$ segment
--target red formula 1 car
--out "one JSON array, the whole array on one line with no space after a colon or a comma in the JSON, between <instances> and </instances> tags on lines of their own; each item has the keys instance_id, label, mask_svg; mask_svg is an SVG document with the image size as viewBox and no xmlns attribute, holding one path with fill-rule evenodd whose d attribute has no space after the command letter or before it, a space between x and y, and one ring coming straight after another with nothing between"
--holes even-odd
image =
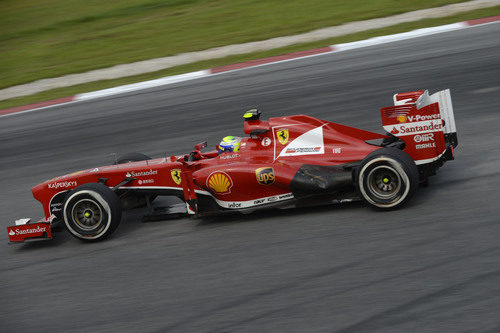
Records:
<instances>
[{"instance_id":1,"label":"red formula 1 car","mask_svg":"<svg viewBox=\"0 0 500 333\"><path fill-rule=\"evenodd\" d=\"M330 202L341 202L362 199L369 205L379 209L392 209L402 206L412 197L420 183L427 181L445 161L453 159L453 150L457 145L456 129L449 89L430 95L425 91L394 94L394 106L381 108L381 117L386 136L302 115L298 115L260 120L260 112L252 109L244 115L244 132L249 136L241 139L238 151L220 153L220 151L201 152L207 143L195 145L195 150L187 155L153 159L141 154L130 154L121 158L113 165L85 170L51 179L32 188L33 195L44 207L45 219L32 224L28 218L17 220L15 225L7 228L10 242L53 238L53 228L57 223L62 224L74 236L82 240L95 241L108 237L120 223L122 210L146 204L150 210L149 218L172 214L201 216L228 211L246 212L271 207L286 208ZM150 204L157 196L177 196L183 201L182 210L155 211Z\"/></svg>"}]
</instances>

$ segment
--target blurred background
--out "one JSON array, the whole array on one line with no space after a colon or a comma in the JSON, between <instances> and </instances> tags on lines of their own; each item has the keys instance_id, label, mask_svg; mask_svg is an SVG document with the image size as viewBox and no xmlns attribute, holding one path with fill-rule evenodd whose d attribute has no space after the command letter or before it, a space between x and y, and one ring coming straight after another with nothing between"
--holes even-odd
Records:
<instances>
[{"instance_id":1,"label":"blurred background","mask_svg":"<svg viewBox=\"0 0 500 333\"><path fill-rule=\"evenodd\" d=\"M50 0L46 1L30 0L3 0L0 18L0 89L48 78L52 78L127 63L223 46L303 33L320 28L334 26L350 22L384 17L420 9L436 7L460 2L460 0L434 0L416 1L377 0L373 1L351 0L284 1L274 0L253 1L243 0L166 0L162 1L132 0L114 2L67 0ZM472 7L466 12L436 19L421 20L384 28L354 33L326 40L304 41L297 45L261 52L257 48L253 53L238 54L222 59L199 61L185 65L136 76L105 80L96 78L95 82L55 89L32 96L10 99L7 95L0 100L0 108L8 107L131 83L268 56L326 46L332 44L405 31L417 28L443 24L493 15L500 12L500 7L493 2L486 8Z\"/></svg>"}]
</instances>

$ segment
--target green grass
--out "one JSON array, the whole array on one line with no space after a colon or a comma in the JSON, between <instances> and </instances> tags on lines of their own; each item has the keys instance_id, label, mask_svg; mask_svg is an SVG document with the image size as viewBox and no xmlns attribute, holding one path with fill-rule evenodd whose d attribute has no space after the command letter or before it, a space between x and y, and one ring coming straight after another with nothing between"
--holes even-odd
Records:
<instances>
[{"instance_id":1,"label":"green grass","mask_svg":"<svg viewBox=\"0 0 500 333\"><path fill-rule=\"evenodd\" d=\"M0 15L0 88L29 82L39 79L53 77L126 63L181 53L299 33L322 27L341 24L346 22L386 16L423 8L439 6L464 0L316 0L312 1L294 0L125 0L118 1L75 0L2 0Z\"/></svg>"},{"instance_id":2,"label":"green grass","mask_svg":"<svg viewBox=\"0 0 500 333\"><path fill-rule=\"evenodd\" d=\"M171 68L157 72L111 80L98 81L70 87L51 90L28 96L21 97L0 101L0 109L32 103L45 100L68 96L80 93L113 87L120 85L132 83L173 75L245 61L319 47L365 39L372 37L397 33L404 32L420 28L440 25L500 14L500 6L471 11L448 17L433 19L429 19L373 30L358 33L315 42L294 45L263 52L259 52L233 56L188 64Z\"/></svg>"}]
</instances>

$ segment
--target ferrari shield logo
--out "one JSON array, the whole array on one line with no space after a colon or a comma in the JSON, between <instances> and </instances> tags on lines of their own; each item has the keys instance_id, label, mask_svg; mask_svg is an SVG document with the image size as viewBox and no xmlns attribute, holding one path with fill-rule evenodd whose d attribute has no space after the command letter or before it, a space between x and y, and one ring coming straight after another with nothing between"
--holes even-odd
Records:
<instances>
[{"instance_id":1,"label":"ferrari shield logo","mask_svg":"<svg viewBox=\"0 0 500 333\"><path fill-rule=\"evenodd\" d=\"M172 169L171 172L171 176L174 182L178 185L180 185L182 180L181 177L181 170L179 169Z\"/></svg>"},{"instance_id":2,"label":"ferrari shield logo","mask_svg":"<svg viewBox=\"0 0 500 333\"><path fill-rule=\"evenodd\" d=\"M288 129L281 129L276 132L276 134L278 139L281 144L284 145L288 142L289 138L289 133Z\"/></svg>"}]
</instances>

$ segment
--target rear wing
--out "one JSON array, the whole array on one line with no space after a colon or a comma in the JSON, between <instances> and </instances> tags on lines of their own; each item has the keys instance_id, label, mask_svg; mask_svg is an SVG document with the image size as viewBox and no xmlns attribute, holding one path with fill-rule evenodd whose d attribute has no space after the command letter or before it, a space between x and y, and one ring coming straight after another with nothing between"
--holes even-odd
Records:
<instances>
[{"instance_id":1,"label":"rear wing","mask_svg":"<svg viewBox=\"0 0 500 333\"><path fill-rule=\"evenodd\" d=\"M451 98L450 90L446 89L430 95L427 90L423 90L404 93L398 93L393 96L394 106L381 108L381 116L384 129L389 133L397 137L405 142L405 151L413 158L417 165L430 163L440 159L448 160L453 158L453 150L458 144L456 126Z\"/></svg>"}]
</instances>

